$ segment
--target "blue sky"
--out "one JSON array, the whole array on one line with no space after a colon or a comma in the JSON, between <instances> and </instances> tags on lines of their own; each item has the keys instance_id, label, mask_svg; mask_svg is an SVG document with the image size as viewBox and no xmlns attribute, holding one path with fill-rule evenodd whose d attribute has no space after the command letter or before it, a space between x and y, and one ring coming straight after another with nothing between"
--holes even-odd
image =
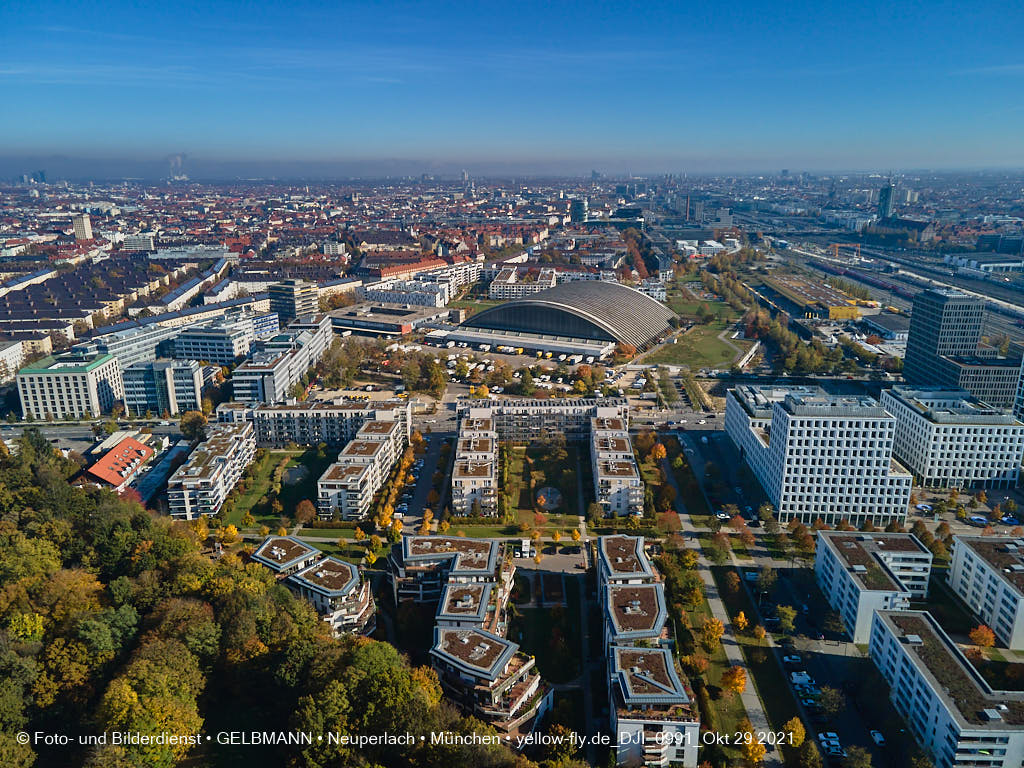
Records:
<instances>
[{"instance_id":1,"label":"blue sky","mask_svg":"<svg viewBox=\"0 0 1024 768\"><path fill-rule=\"evenodd\" d=\"M693 2L319 3L306 2L100 3L5 0L0 15L0 153L150 158L176 152L216 159L327 160L405 158L477 168L500 162L540 168L574 163L609 170L724 170L1024 166L1024 48L1024 10L1019 2L988 2L983 9L950 2Z\"/></svg>"}]
</instances>

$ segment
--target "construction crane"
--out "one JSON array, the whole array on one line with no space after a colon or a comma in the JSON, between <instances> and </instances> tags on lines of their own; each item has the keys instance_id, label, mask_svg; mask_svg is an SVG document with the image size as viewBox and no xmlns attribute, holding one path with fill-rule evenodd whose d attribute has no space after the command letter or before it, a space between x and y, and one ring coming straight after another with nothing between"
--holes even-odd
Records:
<instances>
[{"instance_id":1,"label":"construction crane","mask_svg":"<svg viewBox=\"0 0 1024 768\"><path fill-rule=\"evenodd\" d=\"M859 243L855 244L843 243L834 243L829 246L833 253L835 259L839 261L840 255L840 248L844 248L855 249L855 255L854 260L859 261L861 257L861 247Z\"/></svg>"}]
</instances>

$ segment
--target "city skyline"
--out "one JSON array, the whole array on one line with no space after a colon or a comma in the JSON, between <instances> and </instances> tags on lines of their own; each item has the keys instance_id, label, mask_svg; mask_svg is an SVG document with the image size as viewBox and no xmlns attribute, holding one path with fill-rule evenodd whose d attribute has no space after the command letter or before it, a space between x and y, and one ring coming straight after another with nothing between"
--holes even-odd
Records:
<instances>
[{"instance_id":1,"label":"city skyline","mask_svg":"<svg viewBox=\"0 0 1024 768\"><path fill-rule=\"evenodd\" d=\"M953 5L852 6L833 3L788 6L784 12L750 1L721 10L648 4L643 15L623 9L523 4L485 16L468 8L359 4L338 12L305 4L287 9L139 9L113 3L101 19L70 4L7 8L0 66L0 93L10 108L0 118L0 173L12 173L36 158L62 158L84 176L123 166L123 175L147 175L179 151L210 176L316 176L317 166L327 166L326 176L378 176L471 169L474 174L586 174L592 167L612 175L625 173L918 168L991 168L1024 166L1024 141L1012 125L1020 106L1007 98L1024 74L1024 65L1011 37L996 34L1022 20L1022 9L1007 3L983 16L956 16Z\"/></svg>"}]
</instances>

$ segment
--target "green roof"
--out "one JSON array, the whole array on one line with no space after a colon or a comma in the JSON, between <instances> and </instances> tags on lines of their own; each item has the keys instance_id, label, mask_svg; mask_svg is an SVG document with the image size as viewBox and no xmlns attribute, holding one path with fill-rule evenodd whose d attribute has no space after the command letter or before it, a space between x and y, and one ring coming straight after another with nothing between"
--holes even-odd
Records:
<instances>
[{"instance_id":1,"label":"green roof","mask_svg":"<svg viewBox=\"0 0 1024 768\"><path fill-rule=\"evenodd\" d=\"M91 371L114 359L111 354L102 354L88 361L83 357L63 355L59 357L51 356L42 359L31 365L19 370L19 374L46 374L79 373Z\"/></svg>"}]
</instances>

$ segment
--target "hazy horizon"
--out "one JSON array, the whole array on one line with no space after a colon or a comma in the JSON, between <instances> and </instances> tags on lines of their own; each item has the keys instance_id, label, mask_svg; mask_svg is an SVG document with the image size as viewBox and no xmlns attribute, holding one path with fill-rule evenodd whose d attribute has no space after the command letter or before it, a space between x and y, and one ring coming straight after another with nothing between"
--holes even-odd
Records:
<instances>
[{"instance_id":1,"label":"hazy horizon","mask_svg":"<svg viewBox=\"0 0 1024 768\"><path fill-rule=\"evenodd\" d=\"M6 8L0 15L0 143L7 159L30 164L34 158L64 157L84 175L160 177L155 171L116 173L88 164L97 158L126 170L156 168L168 154L188 153L193 175L310 175L319 163L342 175L430 173L432 168L518 174L708 172L915 168L950 169L1024 167L1024 133L1017 127L1024 62L1013 30L1024 20L1020 4L995 2L982 14L966 14L954 3L793 3L786 6L743 0L727 7L651 2L641 8L528 2L483 12L470 4L356 3L333 9L302 2L283 7L228 2L191 8L109 3L101 16L78 3L62 1ZM32 171L3 163L0 174Z\"/></svg>"}]
</instances>

